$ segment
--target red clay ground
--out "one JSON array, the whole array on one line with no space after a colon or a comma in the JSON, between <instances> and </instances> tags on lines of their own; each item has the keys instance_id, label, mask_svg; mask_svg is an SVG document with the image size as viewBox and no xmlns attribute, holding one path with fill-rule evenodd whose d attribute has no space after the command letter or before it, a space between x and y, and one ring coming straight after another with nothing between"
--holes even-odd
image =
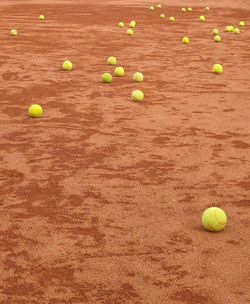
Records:
<instances>
[{"instance_id":1,"label":"red clay ground","mask_svg":"<svg viewBox=\"0 0 250 304\"><path fill-rule=\"evenodd\" d=\"M115 304L125 303L168 304L250 304L249 285L249 242L250 170L249 101L250 55L249 51L250 31L250 12L249 1L162 1L162 10L149 11L148 6L155 3L144 1L117 1L89 4L85 1L0 1L0 37L1 45L0 70L1 78L0 125L0 304L33 304L92 303ZM214 205L223 208L228 216L228 226L220 233L207 233L201 225L201 215L204 209ZM106 64L107 56L115 55L126 73L125 78L114 78L112 84L104 84L100 81L102 73L114 70ZM39 119L31 119L26 114L29 106L34 103L42 104L44 115ZM135 19L137 24L133 38L126 35L126 28L118 28L117 23L123 20L126 24ZM237 25L241 19L247 23L238 35L223 32L226 25ZM143 89L146 99L141 103L132 103L130 96L133 89ZM140 84L133 83L131 77L136 70L144 73L145 81ZM225 71L219 76L210 71L214 63L222 63ZM73 70L67 73L61 69L62 62L67 59L73 61ZM220 29L222 41L216 44L211 33L214 27ZM177 19L174 23L159 18L161 11ZM193 13L181 13L180 7L193 6ZM18 37L10 37L9 30L15 27L19 32ZM189 46L181 43L182 36L190 36ZM199 15L206 15L206 23L199 22ZM37 20L40 13L45 15L45 21ZM212 6L208 13L204 9L206 5Z\"/></svg>"}]
</instances>

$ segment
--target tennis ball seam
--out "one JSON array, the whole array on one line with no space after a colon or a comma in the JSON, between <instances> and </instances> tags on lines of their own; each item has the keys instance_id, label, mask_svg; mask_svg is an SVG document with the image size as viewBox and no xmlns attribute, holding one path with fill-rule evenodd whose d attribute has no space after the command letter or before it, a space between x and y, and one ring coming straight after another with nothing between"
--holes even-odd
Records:
<instances>
[{"instance_id":1,"label":"tennis ball seam","mask_svg":"<svg viewBox=\"0 0 250 304\"><path fill-rule=\"evenodd\" d=\"M220 222L220 221L217 217L216 212L217 214L217 209L214 210L214 215L216 220L218 224L224 227L226 222L224 223Z\"/></svg>"}]
</instances>

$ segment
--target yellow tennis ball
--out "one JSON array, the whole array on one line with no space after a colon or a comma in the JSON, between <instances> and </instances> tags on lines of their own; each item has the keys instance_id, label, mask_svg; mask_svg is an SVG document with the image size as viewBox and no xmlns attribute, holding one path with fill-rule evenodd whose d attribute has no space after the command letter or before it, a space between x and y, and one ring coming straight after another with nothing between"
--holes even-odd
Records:
<instances>
[{"instance_id":1,"label":"yellow tennis ball","mask_svg":"<svg viewBox=\"0 0 250 304\"><path fill-rule=\"evenodd\" d=\"M18 34L17 30L13 29L11 31L11 35L13 36L17 36L17 32Z\"/></svg>"},{"instance_id":2,"label":"yellow tennis ball","mask_svg":"<svg viewBox=\"0 0 250 304\"><path fill-rule=\"evenodd\" d=\"M208 11L210 10L210 7L206 6L208 7L204 8Z\"/></svg>"},{"instance_id":3,"label":"yellow tennis ball","mask_svg":"<svg viewBox=\"0 0 250 304\"><path fill-rule=\"evenodd\" d=\"M214 35L218 35L219 34L219 30L218 29L214 29L213 32Z\"/></svg>"},{"instance_id":4,"label":"yellow tennis ball","mask_svg":"<svg viewBox=\"0 0 250 304\"><path fill-rule=\"evenodd\" d=\"M244 27L245 26L245 22L244 21L240 21L239 24L239 26Z\"/></svg>"},{"instance_id":5,"label":"yellow tennis ball","mask_svg":"<svg viewBox=\"0 0 250 304\"><path fill-rule=\"evenodd\" d=\"M117 61L115 57L114 56L110 56L107 60L107 63L110 65L116 65Z\"/></svg>"},{"instance_id":6,"label":"yellow tennis ball","mask_svg":"<svg viewBox=\"0 0 250 304\"><path fill-rule=\"evenodd\" d=\"M162 8L162 5L160 4L157 5L158 8Z\"/></svg>"},{"instance_id":7,"label":"yellow tennis ball","mask_svg":"<svg viewBox=\"0 0 250 304\"><path fill-rule=\"evenodd\" d=\"M213 67L213 72L217 74L219 74L223 72L223 68L222 65L218 64L215 64Z\"/></svg>"},{"instance_id":8,"label":"yellow tennis ball","mask_svg":"<svg viewBox=\"0 0 250 304\"><path fill-rule=\"evenodd\" d=\"M161 18L165 18L165 14L161 14L160 17Z\"/></svg>"},{"instance_id":9,"label":"yellow tennis ball","mask_svg":"<svg viewBox=\"0 0 250 304\"><path fill-rule=\"evenodd\" d=\"M187 10L185 8L181 8L181 11L184 12Z\"/></svg>"},{"instance_id":10,"label":"yellow tennis ball","mask_svg":"<svg viewBox=\"0 0 250 304\"><path fill-rule=\"evenodd\" d=\"M200 16L200 21L205 21L205 16Z\"/></svg>"},{"instance_id":11,"label":"yellow tennis ball","mask_svg":"<svg viewBox=\"0 0 250 304\"><path fill-rule=\"evenodd\" d=\"M221 41L221 37L219 35L215 35L217 36L214 36L214 41L218 42Z\"/></svg>"},{"instance_id":12,"label":"yellow tennis ball","mask_svg":"<svg viewBox=\"0 0 250 304\"><path fill-rule=\"evenodd\" d=\"M115 76L122 77L124 76L124 72L125 73L123 68L122 67L119 67L115 68L114 72Z\"/></svg>"},{"instance_id":13,"label":"yellow tennis ball","mask_svg":"<svg viewBox=\"0 0 250 304\"><path fill-rule=\"evenodd\" d=\"M123 22L119 22L118 25L121 29L122 28L124 27L124 23Z\"/></svg>"},{"instance_id":14,"label":"yellow tennis ball","mask_svg":"<svg viewBox=\"0 0 250 304\"><path fill-rule=\"evenodd\" d=\"M112 75L109 73L104 73L102 76L102 81L106 83L108 83L112 82Z\"/></svg>"},{"instance_id":15,"label":"yellow tennis ball","mask_svg":"<svg viewBox=\"0 0 250 304\"><path fill-rule=\"evenodd\" d=\"M234 29L234 27L232 26L226 26L225 31L228 32L232 32Z\"/></svg>"},{"instance_id":16,"label":"yellow tennis ball","mask_svg":"<svg viewBox=\"0 0 250 304\"><path fill-rule=\"evenodd\" d=\"M41 106L37 104L34 104L30 106L28 112L30 117L37 118L41 116L43 112L42 108Z\"/></svg>"},{"instance_id":17,"label":"yellow tennis ball","mask_svg":"<svg viewBox=\"0 0 250 304\"><path fill-rule=\"evenodd\" d=\"M203 212L202 217L202 223L205 228L210 231L221 231L225 226L227 221L227 217L224 211L221 209L217 207L210 207Z\"/></svg>"},{"instance_id":18,"label":"yellow tennis ball","mask_svg":"<svg viewBox=\"0 0 250 304\"><path fill-rule=\"evenodd\" d=\"M40 15L39 18L40 20L44 20L45 19L44 15Z\"/></svg>"},{"instance_id":19,"label":"yellow tennis ball","mask_svg":"<svg viewBox=\"0 0 250 304\"><path fill-rule=\"evenodd\" d=\"M63 66L63 69L68 71L72 70L72 63L69 61L65 61L62 66Z\"/></svg>"},{"instance_id":20,"label":"yellow tennis ball","mask_svg":"<svg viewBox=\"0 0 250 304\"><path fill-rule=\"evenodd\" d=\"M172 23L175 19L175 18L171 16L169 19Z\"/></svg>"},{"instance_id":21,"label":"yellow tennis ball","mask_svg":"<svg viewBox=\"0 0 250 304\"><path fill-rule=\"evenodd\" d=\"M188 9L189 12L193 10L192 9L190 6Z\"/></svg>"},{"instance_id":22,"label":"yellow tennis ball","mask_svg":"<svg viewBox=\"0 0 250 304\"><path fill-rule=\"evenodd\" d=\"M127 32L128 35L132 36L133 34L133 30L132 29L128 29Z\"/></svg>"},{"instance_id":23,"label":"yellow tennis ball","mask_svg":"<svg viewBox=\"0 0 250 304\"><path fill-rule=\"evenodd\" d=\"M133 80L137 82L142 82L144 77L142 73L138 72L136 72L133 76Z\"/></svg>"},{"instance_id":24,"label":"yellow tennis ball","mask_svg":"<svg viewBox=\"0 0 250 304\"><path fill-rule=\"evenodd\" d=\"M239 34L240 32L239 28L235 28L234 31L235 34Z\"/></svg>"},{"instance_id":25,"label":"yellow tennis ball","mask_svg":"<svg viewBox=\"0 0 250 304\"><path fill-rule=\"evenodd\" d=\"M132 100L135 101L142 101L144 99L144 95L142 91L140 90L136 90L132 92Z\"/></svg>"},{"instance_id":26,"label":"yellow tennis ball","mask_svg":"<svg viewBox=\"0 0 250 304\"><path fill-rule=\"evenodd\" d=\"M151 5L149 9L152 11L154 10L154 7L152 6Z\"/></svg>"},{"instance_id":27,"label":"yellow tennis ball","mask_svg":"<svg viewBox=\"0 0 250 304\"><path fill-rule=\"evenodd\" d=\"M184 44L188 44L190 41L188 37L183 37L182 41Z\"/></svg>"},{"instance_id":28,"label":"yellow tennis ball","mask_svg":"<svg viewBox=\"0 0 250 304\"><path fill-rule=\"evenodd\" d=\"M135 21L131 21L129 24L130 29L131 28L135 28L136 24L136 22Z\"/></svg>"}]
</instances>

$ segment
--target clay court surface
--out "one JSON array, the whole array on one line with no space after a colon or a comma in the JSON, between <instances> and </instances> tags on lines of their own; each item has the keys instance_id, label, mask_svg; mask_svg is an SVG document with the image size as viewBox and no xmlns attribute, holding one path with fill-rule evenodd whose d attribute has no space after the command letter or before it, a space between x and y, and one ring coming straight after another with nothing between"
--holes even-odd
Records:
<instances>
[{"instance_id":1,"label":"clay court surface","mask_svg":"<svg viewBox=\"0 0 250 304\"><path fill-rule=\"evenodd\" d=\"M155 5L159 2L139 1L1 1L0 7L0 216L0 304L7 304L203 304L250 304L249 282L250 132L250 51L250 1L161 1L162 9L149 10L149 5ZM207 232L201 225L201 213L211 205L223 208L229 218L226 228L218 233ZM114 77L111 84L101 83L101 73L114 71L106 62L108 56L116 56L119 65L125 68L125 78ZM41 104L44 112L42 118L34 119L27 116L28 107L35 103ZM237 26L240 20L247 22L239 35L223 32L226 25ZM131 91L141 89L146 97L142 103L131 102ZM137 24L132 38L125 34L130 20L135 20ZM138 71L144 73L144 82L138 84L132 81L132 75ZM218 76L211 72L215 63L223 64L224 72ZM72 60L73 70L69 72L63 71L61 67L64 60ZM214 28L220 29L221 43L214 42L212 32ZM182 36L190 36L190 45L181 44ZM18 29L18 37L9 36L12 28ZM193 11L182 13L180 8L192 6ZM127 25L122 29L117 26L120 20ZM199 15L205 15L206 22L199 22ZM45 14L45 21L37 19L40 14ZM175 16L175 22L169 23L169 16ZM211 10L207 13L204 6L210 6ZM166 20L158 17L165 12Z\"/></svg>"}]
</instances>

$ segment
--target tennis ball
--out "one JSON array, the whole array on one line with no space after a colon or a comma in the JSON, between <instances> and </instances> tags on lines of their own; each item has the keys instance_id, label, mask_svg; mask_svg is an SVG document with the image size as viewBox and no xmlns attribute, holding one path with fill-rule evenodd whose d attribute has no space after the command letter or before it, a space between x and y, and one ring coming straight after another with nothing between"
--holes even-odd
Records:
<instances>
[{"instance_id":1,"label":"tennis ball","mask_svg":"<svg viewBox=\"0 0 250 304\"><path fill-rule=\"evenodd\" d=\"M116 65L117 61L115 57L112 56L107 59L107 63L110 65Z\"/></svg>"},{"instance_id":2,"label":"tennis ball","mask_svg":"<svg viewBox=\"0 0 250 304\"><path fill-rule=\"evenodd\" d=\"M240 32L239 28L235 28L234 31L235 34L239 34Z\"/></svg>"},{"instance_id":3,"label":"tennis ball","mask_svg":"<svg viewBox=\"0 0 250 304\"><path fill-rule=\"evenodd\" d=\"M181 8L181 11L184 12L187 10L185 8Z\"/></svg>"},{"instance_id":4,"label":"tennis ball","mask_svg":"<svg viewBox=\"0 0 250 304\"><path fill-rule=\"evenodd\" d=\"M122 28L124 27L124 23L123 22L119 22L118 25L121 29Z\"/></svg>"},{"instance_id":5,"label":"tennis ball","mask_svg":"<svg viewBox=\"0 0 250 304\"><path fill-rule=\"evenodd\" d=\"M142 82L144 77L142 73L138 72L136 72L133 76L133 80L137 82Z\"/></svg>"},{"instance_id":6,"label":"tennis ball","mask_svg":"<svg viewBox=\"0 0 250 304\"><path fill-rule=\"evenodd\" d=\"M129 27L134 28L136 26L136 22L135 21L131 21L129 25Z\"/></svg>"},{"instance_id":7,"label":"tennis ball","mask_svg":"<svg viewBox=\"0 0 250 304\"><path fill-rule=\"evenodd\" d=\"M102 76L102 81L106 83L108 83L112 82L112 75L109 73L104 73Z\"/></svg>"},{"instance_id":8,"label":"tennis ball","mask_svg":"<svg viewBox=\"0 0 250 304\"><path fill-rule=\"evenodd\" d=\"M208 7L204 8L208 11L210 10L210 7L206 6Z\"/></svg>"},{"instance_id":9,"label":"tennis ball","mask_svg":"<svg viewBox=\"0 0 250 304\"><path fill-rule=\"evenodd\" d=\"M37 118L41 116L43 111L41 106L37 104L34 104L30 106L28 112L30 117Z\"/></svg>"},{"instance_id":10,"label":"tennis ball","mask_svg":"<svg viewBox=\"0 0 250 304\"><path fill-rule=\"evenodd\" d=\"M162 5L160 4L157 5L158 8L162 8Z\"/></svg>"},{"instance_id":11,"label":"tennis ball","mask_svg":"<svg viewBox=\"0 0 250 304\"><path fill-rule=\"evenodd\" d=\"M169 19L172 23L175 19L174 17L170 17Z\"/></svg>"},{"instance_id":12,"label":"tennis ball","mask_svg":"<svg viewBox=\"0 0 250 304\"><path fill-rule=\"evenodd\" d=\"M40 20L44 20L45 19L44 15L40 15L39 18Z\"/></svg>"},{"instance_id":13,"label":"tennis ball","mask_svg":"<svg viewBox=\"0 0 250 304\"><path fill-rule=\"evenodd\" d=\"M152 6L151 5L149 9L152 11L154 10L154 7Z\"/></svg>"},{"instance_id":14,"label":"tennis ball","mask_svg":"<svg viewBox=\"0 0 250 304\"><path fill-rule=\"evenodd\" d=\"M216 231L221 231L225 226L227 221L227 217L225 213L221 208L215 207L210 207L203 212L202 217L202 223L203 225L207 230L215 232Z\"/></svg>"},{"instance_id":15,"label":"tennis ball","mask_svg":"<svg viewBox=\"0 0 250 304\"><path fill-rule=\"evenodd\" d=\"M205 16L200 16L200 21L205 21Z\"/></svg>"},{"instance_id":16,"label":"tennis ball","mask_svg":"<svg viewBox=\"0 0 250 304\"><path fill-rule=\"evenodd\" d=\"M114 71L115 76L122 77L124 76L124 69L121 67L116 67Z\"/></svg>"},{"instance_id":17,"label":"tennis ball","mask_svg":"<svg viewBox=\"0 0 250 304\"><path fill-rule=\"evenodd\" d=\"M165 14L161 14L160 17L161 18L165 18Z\"/></svg>"},{"instance_id":18,"label":"tennis ball","mask_svg":"<svg viewBox=\"0 0 250 304\"><path fill-rule=\"evenodd\" d=\"M127 32L128 35L132 36L133 34L133 30L132 29L128 29Z\"/></svg>"},{"instance_id":19,"label":"tennis ball","mask_svg":"<svg viewBox=\"0 0 250 304\"><path fill-rule=\"evenodd\" d=\"M221 41L221 37L219 35L215 35L217 36L214 36L214 41L218 42Z\"/></svg>"},{"instance_id":20,"label":"tennis ball","mask_svg":"<svg viewBox=\"0 0 250 304\"><path fill-rule=\"evenodd\" d=\"M218 29L214 29L213 32L214 35L218 35L219 34L219 30Z\"/></svg>"},{"instance_id":21,"label":"tennis ball","mask_svg":"<svg viewBox=\"0 0 250 304\"><path fill-rule=\"evenodd\" d=\"M226 26L225 31L228 32L232 32L234 29L234 27L232 26Z\"/></svg>"},{"instance_id":22,"label":"tennis ball","mask_svg":"<svg viewBox=\"0 0 250 304\"><path fill-rule=\"evenodd\" d=\"M72 63L69 61L65 61L62 66L63 66L63 69L68 71L72 70Z\"/></svg>"},{"instance_id":23,"label":"tennis ball","mask_svg":"<svg viewBox=\"0 0 250 304\"><path fill-rule=\"evenodd\" d=\"M244 21L240 21L239 24L239 26L244 27L245 26L245 22Z\"/></svg>"},{"instance_id":24,"label":"tennis ball","mask_svg":"<svg viewBox=\"0 0 250 304\"><path fill-rule=\"evenodd\" d=\"M184 44L188 44L190 41L188 37L183 37L182 41Z\"/></svg>"},{"instance_id":25,"label":"tennis ball","mask_svg":"<svg viewBox=\"0 0 250 304\"><path fill-rule=\"evenodd\" d=\"M218 74L222 73L223 69L222 65L218 64L215 64L213 67L213 72L217 74Z\"/></svg>"},{"instance_id":26,"label":"tennis ball","mask_svg":"<svg viewBox=\"0 0 250 304\"><path fill-rule=\"evenodd\" d=\"M188 11L192 11L192 8L190 7L189 6Z\"/></svg>"},{"instance_id":27,"label":"tennis ball","mask_svg":"<svg viewBox=\"0 0 250 304\"><path fill-rule=\"evenodd\" d=\"M140 90L136 90L132 92L132 100L135 101L142 101L144 99L144 95L142 91Z\"/></svg>"},{"instance_id":28,"label":"tennis ball","mask_svg":"<svg viewBox=\"0 0 250 304\"><path fill-rule=\"evenodd\" d=\"M12 29L11 31L11 35L14 36L16 36L18 32L16 31L18 30Z\"/></svg>"}]
</instances>

